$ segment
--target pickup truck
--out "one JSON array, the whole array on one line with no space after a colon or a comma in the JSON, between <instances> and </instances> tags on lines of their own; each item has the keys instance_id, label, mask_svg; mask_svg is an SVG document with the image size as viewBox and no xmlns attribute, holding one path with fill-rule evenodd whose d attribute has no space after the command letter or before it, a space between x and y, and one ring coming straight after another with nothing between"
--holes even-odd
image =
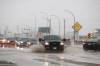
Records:
<instances>
[{"instance_id":1,"label":"pickup truck","mask_svg":"<svg viewBox=\"0 0 100 66\"><path fill-rule=\"evenodd\" d=\"M39 39L39 42L44 46L45 50L55 50L64 51L64 42L59 35L45 35L44 37Z\"/></svg>"}]
</instances>

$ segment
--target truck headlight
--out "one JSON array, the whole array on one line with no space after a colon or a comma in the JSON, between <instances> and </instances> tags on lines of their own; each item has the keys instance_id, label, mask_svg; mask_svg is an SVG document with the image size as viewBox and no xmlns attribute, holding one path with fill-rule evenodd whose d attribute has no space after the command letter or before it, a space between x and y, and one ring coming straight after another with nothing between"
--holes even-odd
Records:
<instances>
[{"instance_id":1,"label":"truck headlight","mask_svg":"<svg viewBox=\"0 0 100 66\"><path fill-rule=\"evenodd\" d=\"M64 45L63 41L62 43L61 41L60 45Z\"/></svg>"},{"instance_id":2,"label":"truck headlight","mask_svg":"<svg viewBox=\"0 0 100 66\"><path fill-rule=\"evenodd\" d=\"M47 42L45 42L45 45L49 45L49 43Z\"/></svg>"},{"instance_id":3,"label":"truck headlight","mask_svg":"<svg viewBox=\"0 0 100 66\"><path fill-rule=\"evenodd\" d=\"M24 43L22 41L19 43Z\"/></svg>"}]
</instances>

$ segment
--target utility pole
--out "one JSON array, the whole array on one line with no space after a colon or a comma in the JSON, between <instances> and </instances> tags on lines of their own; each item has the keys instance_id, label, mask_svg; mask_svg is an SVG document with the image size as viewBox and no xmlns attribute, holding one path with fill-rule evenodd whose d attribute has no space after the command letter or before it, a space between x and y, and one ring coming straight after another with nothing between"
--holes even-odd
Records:
<instances>
[{"instance_id":1,"label":"utility pole","mask_svg":"<svg viewBox=\"0 0 100 66\"><path fill-rule=\"evenodd\" d=\"M64 38L65 40L65 27L66 29L65 24L66 24L65 21L66 22L64 18Z\"/></svg>"},{"instance_id":2,"label":"utility pole","mask_svg":"<svg viewBox=\"0 0 100 66\"><path fill-rule=\"evenodd\" d=\"M34 33L33 33L35 38L36 38L37 28L36 17L37 16L33 16L34 28Z\"/></svg>"},{"instance_id":3,"label":"utility pole","mask_svg":"<svg viewBox=\"0 0 100 66\"><path fill-rule=\"evenodd\" d=\"M51 19L50 17L49 22L50 33L51 35Z\"/></svg>"},{"instance_id":4,"label":"utility pole","mask_svg":"<svg viewBox=\"0 0 100 66\"><path fill-rule=\"evenodd\" d=\"M54 16L56 18L57 18L59 26L58 27L58 33L60 36L60 18L57 16L55 15L49 15L53 17Z\"/></svg>"},{"instance_id":5,"label":"utility pole","mask_svg":"<svg viewBox=\"0 0 100 66\"><path fill-rule=\"evenodd\" d=\"M16 40L18 40L20 35L19 30L19 25L16 26L17 30L17 33Z\"/></svg>"},{"instance_id":6,"label":"utility pole","mask_svg":"<svg viewBox=\"0 0 100 66\"><path fill-rule=\"evenodd\" d=\"M49 14L45 12L41 12L39 13L46 14L47 16L46 21L47 19L47 25L49 26L50 30L49 34L51 34L52 30L52 26L51 28L52 25L51 21L51 16L52 16L56 17L59 23L59 28L57 29L59 29L58 33L60 36L60 18L58 16L54 15L48 15ZM48 18L49 16L50 18Z\"/></svg>"},{"instance_id":7,"label":"utility pole","mask_svg":"<svg viewBox=\"0 0 100 66\"><path fill-rule=\"evenodd\" d=\"M51 34L51 19L50 15L47 14L49 13L44 12L40 12L40 13L48 15L47 16L47 18L46 18L49 29L49 34ZM48 18L49 15L50 18Z\"/></svg>"},{"instance_id":8,"label":"utility pole","mask_svg":"<svg viewBox=\"0 0 100 66\"><path fill-rule=\"evenodd\" d=\"M66 9L63 11L70 13L72 15L74 24L75 24L76 20L75 21L75 16L72 11L71 11L67 9ZM76 36L75 38L76 33L75 29L73 33L75 34L73 36L74 40L74 44L77 44L75 42L76 38L75 40Z\"/></svg>"},{"instance_id":9,"label":"utility pole","mask_svg":"<svg viewBox=\"0 0 100 66\"><path fill-rule=\"evenodd\" d=\"M51 18L52 17L48 18L47 19L49 23L49 34L51 34Z\"/></svg>"}]
</instances>

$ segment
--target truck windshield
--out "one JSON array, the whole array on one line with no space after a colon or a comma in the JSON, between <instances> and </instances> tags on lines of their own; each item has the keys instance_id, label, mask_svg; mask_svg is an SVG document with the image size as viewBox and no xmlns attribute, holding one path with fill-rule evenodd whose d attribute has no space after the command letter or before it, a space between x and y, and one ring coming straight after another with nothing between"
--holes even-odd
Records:
<instances>
[{"instance_id":1,"label":"truck windshield","mask_svg":"<svg viewBox=\"0 0 100 66\"><path fill-rule=\"evenodd\" d=\"M44 40L49 41L60 41L61 40L60 36L54 35L46 35L48 36L44 36Z\"/></svg>"}]
</instances>

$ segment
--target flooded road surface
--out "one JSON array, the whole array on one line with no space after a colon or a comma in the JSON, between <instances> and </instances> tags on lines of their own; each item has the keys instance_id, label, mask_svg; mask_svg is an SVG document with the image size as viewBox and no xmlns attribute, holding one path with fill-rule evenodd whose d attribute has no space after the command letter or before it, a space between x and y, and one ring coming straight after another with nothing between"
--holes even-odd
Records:
<instances>
[{"instance_id":1,"label":"flooded road surface","mask_svg":"<svg viewBox=\"0 0 100 66\"><path fill-rule=\"evenodd\" d=\"M72 46L68 46L64 47L66 48L64 52L55 52L49 51L51 52L45 52L42 46L34 46L29 49L23 48L25 49L21 48L16 48L18 49L12 48L0 48L0 66L100 66L100 52L96 51L85 51L83 50L81 45L76 45ZM5 63L6 62L8 63Z\"/></svg>"}]
</instances>

